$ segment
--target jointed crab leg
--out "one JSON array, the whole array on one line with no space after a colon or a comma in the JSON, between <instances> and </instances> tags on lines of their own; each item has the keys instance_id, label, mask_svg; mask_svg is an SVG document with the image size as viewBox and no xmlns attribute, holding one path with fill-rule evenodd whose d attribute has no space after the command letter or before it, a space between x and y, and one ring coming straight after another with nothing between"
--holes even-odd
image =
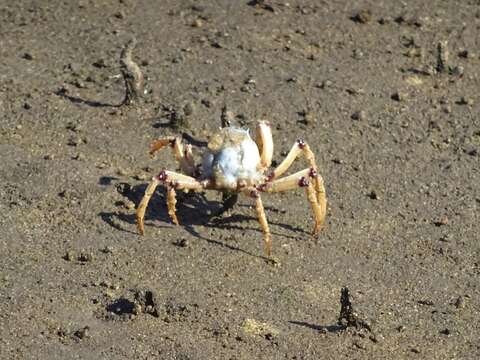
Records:
<instances>
[{"instance_id":1,"label":"jointed crab leg","mask_svg":"<svg viewBox=\"0 0 480 360\"><path fill-rule=\"evenodd\" d=\"M314 154L307 143L301 139L299 139L294 144L284 160L282 162L273 172L271 179L277 178L283 174L291 166L294 161L299 155L303 154L308 162L309 166L318 174L316 162ZM322 203L325 199L325 191L323 183L323 179L318 175L313 179L315 189L317 193L317 199L318 203ZM326 201L325 206L326 208Z\"/></svg>"},{"instance_id":2,"label":"jointed crab leg","mask_svg":"<svg viewBox=\"0 0 480 360\"><path fill-rule=\"evenodd\" d=\"M172 137L167 137L156 140L150 146L150 154L153 155L158 151L167 145L171 147L174 153L175 157L181 168L186 174L190 175L194 175L195 171L195 165L193 157L192 148L190 144L183 146L180 138Z\"/></svg>"},{"instance_id":3,"label":"jointed crab leg","mask_svg":"<svg viewBox=\"0 0 480 360\"><path fill-rule=\"evenodd\" d=\"M175 188L169 185L168 187L167 185L167 199L168 213L174 224L179 225L179 223L176 215L176 211L175 207L177 202Z\"/></svg>"},{"instance_id":4,"label":"jointed crab leg","mask_svg":"<svg viewBox=\"0 0 480 360\"><path fill-rule=\"evenodd\" d=\"M265 212L261 198L259 192L255 189L249 191L249 195L255 199L256 203L256 208L258 219L263 231L264 235L264 247L266 256L270 258L271 252L271 236Z\"/></svg>"},{"instance_id":5,"label":"jointed crab leg","mask_svg":"<svg viewBox=\"0 0 480 360\"><path fill-rule=\"evenodd\" d=\"M152 180L148 186L142 199L137 209L136 214L137 226L138 230L141 235L144 235L144 217L146 209L151 198L157 187L160 183L160 182L156 177L152 179Z\"/></svg>"},{"instance_id":6,"label":"jointed crab leg","mask_svg":"<svg viewBox=\"0 0 480 360\"><path fill-rule=\"evenodd\" d=\"M276 180L270 183L264 184L267 186L260 187L260 190L267 192L281 192L300 187L304 187L306 192L307 198L312 208L312 210L315 220L314 230L312 231L312 235L316 236L322 227L325 219L326 211L326 205L325 192L323 186L323 181L314 169L310 168L311 169L305 169L296 173L281 179ZM321 185L320 192L318 192L315 186L315 182ZM311 180L314 180L313 185Z\"/></svg>"},{"instance_id":7,"label":"jointed crab leg","mask_svg":"<svg viewBox=\"0 0 480 360\"><path fill-rule=\"evenodd\" d=\"M310 183L305 187L307 198L310 203L315 220L315 224L312 233L313 236L317 236L323 225L325 217L325 210L320 207L317 201L316 193L312 183L308 182Z\"/></svg>"},{"instance_id":8,"label":"jointed crab leg","mask_svg":"<svg viewBox=\"0 0 480 360\"><path fill-rule=\"evenodd\" d=\"M170 171L162 170L159 175L153 178L146 190L144 196L139 205L136 213L137 227L140 234L144 236L144 215L149 202L156 188L160 184L164 184L167 188L167 203L169 216L171 217L173 223L178 225L178 221L175 210L176 200L176 189L184 190L201 191L208 187L209 183L207 182L200 182L192 177Z\"/></svg>"},{"instance_id":9,"label":"jointed crab leg","mask_svg":"<svg viewBox=\"0 0 480 360\"><path fill-rule=\"evenodd\" d=\"M289 190L297 187L299 179L303 177L308 177L311 170L307 168L298 172L283 178L274 181L265 185L267 185L265 189L266 192L281 192Z\"/></svg>"},{"instance_id":10,"label":"jointed crab leg","mask_svg":"<svg viewBox=\"0 0 480 360\"><path fill-rule=\"evenodd\" d=\"M259 121L257 125L256 132L256 142L260 152L261 158L261 165L263 169L267 169L271 165L272 161L273 153L273 147L274 147L272 134L271 129L269 122L265 121Z\"/></svg>"}]
</instances>

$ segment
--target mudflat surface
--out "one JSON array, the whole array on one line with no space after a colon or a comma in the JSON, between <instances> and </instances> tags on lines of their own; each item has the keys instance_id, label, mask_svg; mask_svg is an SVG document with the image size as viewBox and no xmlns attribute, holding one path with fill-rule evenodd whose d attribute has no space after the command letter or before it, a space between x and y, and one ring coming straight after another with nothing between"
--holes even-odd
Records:
<instances>
[{"instance_id":1,"label":"mudflat surface","mask_svg":"<svg viewBox=\"0 0 480 360\"><path fill-rule=\"evenodd\" d=\"M171 0L33 1L24 0L0 2L0 334L0 359L473 359L479 357L479 246L478 235L480 123L479 119L480 11L478 1L330 1L177 1ZM184 133L199 145L220 125L220 113L225 104L239 126L253 129L257 119L268 118L273 126L276 162L280 162L297 138L304 138L313 149L326 185L329 204L326 226L317 239L311 239L312 217L302 189L263 198L273 236L274 266L263 258L262 234L250 199L242 198L233 210L218 219L209 218L221 205L220 193L179 195L178 212L181 226L173 226L167 215L164 190L157 190L147 211L145 237L136 234L135 211L150 178L163 168L177 169L171 153L164 151L152 160L147 153L150 142L161 136ZM147 95L136 107L119 107L125 92L119 64L120 50L133 35L138 40L133 56L145 75ZM340 292L345 285L350 291L352 305L363 326L339 326ZM306 166L300 159L292 170Z\"/></svg>"}]
</instances>

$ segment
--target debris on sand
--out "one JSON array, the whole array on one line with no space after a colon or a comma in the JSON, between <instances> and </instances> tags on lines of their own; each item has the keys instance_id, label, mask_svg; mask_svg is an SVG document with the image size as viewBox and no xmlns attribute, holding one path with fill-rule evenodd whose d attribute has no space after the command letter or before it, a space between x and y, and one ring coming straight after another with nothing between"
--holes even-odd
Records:
<instances>
[{"instance_id":1,"label":"debris on sand","mask_svg":"<svg viewBox=\"0 0 480 360\"><path fill-rule=\"evenodd\" d=\"M448 48L448 42L446 41L439 41L437 45L437 71L439 72L443 72L448 71L448 59L449 55Z\"/></svg>"},{"instance_id":2,"label":"debris on sand","mask_svg":"<svg viewBox=\"0 0 480 360\"><path fill-rule=\"evenodd\" d=\"M234 116L233 112L228 110L226 103L222 108L221 113L221 126L222 128L229 127L232 125L234 118Z\"/></svg>"},{"instance_id":3,"label":"debris on sand","mask_svg":"<svg viewBox=\"0 0 480 360\"><path fill-rule=\"evenodd\" d=\"M143 313L151 315L155 317L159 317L159 312L156 297L153 291L146 289L135 290L133 295L134 297L133 301L125 297L118 298L106 306L107 313L106 319L117 320L117 315L119 320L130 320Z\"/></svg>"},{"instance_id":4,"label":"debris on sand","mask_svg":"<svg viewBox=\"0 0 480 360\"><path fill-rule=\"evenodd\" d=\"M353 306L350 299L349 290L346 286L341 289L341 298L340 296L341 307L340 314L338 320L338 324L346 329L349 328L354 328L358 330L367 329L370 333L372 330L370 324L364 320L354 311Z\"/></svg>"},{"instance_id":5,"label":"debris on sand","mask_svg":"<svg viewBox=\"0 0 480 360\"><path fill-rule=\"evenodd\" d=\"M136 103L142 97L144 88L144 78L140 68L132 59L132 52L136 45L136 39L132 38L131 40L127 42L121 53L120 60L121 71L125 84L126 92L125 97L121 105L132 105Z\"/></svg>"},{"instance_id":6,"label":"debris on sand","mask_svg":"<svg viewBox=\"0 0 480 360\"><path fill-rule=\"evenodd\" d=\"M250 335L254 335L263 337L268 340L270 340L279 334L279 331L269 324L260 322L254 319L246 319L242 325L243 330Z\"/></svg>"},{"instance_id":7,"label":"debris on sand","mask_svg":"<svg viewBox=\"0 0 480 360\"><path fill-rule=\"evenodd\" d=\"M366 9L358 12L350 18L353 21L357 23L365 24L371 21L372 17L372 14L370 10Z\"/></svg>"},{"instance_id":8,"label":"debris on sand","mask_svg":"<svg viewBox=\"0 0 480 360\"><path fill-rule=\"evenodd\" d=\"M151 315L155 317L159 317L159 312L157 308L157 303L155 295L153 291L146 289L148 290L140 290L136 291L134 296L135 298L134 304L135 302L134 310L137 314L143 312Z\"/></svg>"},{"instance_id":9,"label":"debris on sand","mask_svg":"<svg viewBox=\"0 0 480 360\"><path fill-rule=\"evenodd\" d=\"M265 0L252 0L248 2L247 5L260 9L272 12L276 12L275 11L274 7Z\"/></svg>"}]
</instances>

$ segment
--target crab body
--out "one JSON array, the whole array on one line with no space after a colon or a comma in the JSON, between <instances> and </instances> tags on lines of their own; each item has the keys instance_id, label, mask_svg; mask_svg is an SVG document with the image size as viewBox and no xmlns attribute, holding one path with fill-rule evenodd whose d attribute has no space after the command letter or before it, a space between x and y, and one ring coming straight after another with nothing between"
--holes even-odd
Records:
<instances>
[{"instance_id":1,"label":"crab body","mask_svg":"<svg viewBox=\"0 0 480 360\"><path fill-rule=\"evenodd\" d=\"M237 191L249 186L253 186L258 184L263 180L264 176L262 170L260 153L257 145L251 138L248 130L230 127L223 129L212 137L208 145L208 151L203 155L202 170L202 178L211 180L212 186L219 190Z\"/></svg>"},{"instance_id":2,"label":"crab body","mask_svg":"<svg viewBox=\"0 0 480 360\"><path fill-rule=\"evenodd\" d=\"M162 185L167 188L167 198L168 212L173 222L178 224L175 208L176 202L176 190L193 191L215 190L230 194L237 194L242 193L254 199L258 217L264 233L265 253L270 256L271 249L271 238L268 224L260 195L262 192L275 193L297 188L304 188L314 216L315 224L312 235L317 235L323 225L326 213L326 202L325 191L322 178L318 173L314 155L308 145L302 140L297 140L284 160L276 168L269 171L273 155L273 141L270 124L265 121L260 121L257 126L255 141L250 137L249 130L232 127L224 127L212 136L208 144L208 148L204 154L201 165L196 166L193 156L191 144L183 144L180 138L170 137L157 140L151 146L150 153L153 154L160 149L169 145L172 149L183 173L179 173L163 170L154 178L147 188L143 198L137 209L137 224L140 234L144 234L144 216L147 205L157 186ZM289 176L281 177L288 169L297 157L304 155L310 167Z\"/></svg>"}]
</instances>

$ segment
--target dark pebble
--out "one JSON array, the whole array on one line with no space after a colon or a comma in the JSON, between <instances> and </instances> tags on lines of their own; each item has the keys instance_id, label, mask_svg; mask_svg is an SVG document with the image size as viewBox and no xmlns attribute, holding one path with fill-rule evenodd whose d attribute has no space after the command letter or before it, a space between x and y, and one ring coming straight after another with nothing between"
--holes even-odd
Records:
<instances>
[{"instance_id":1,"label":"dark pebble","mask_svg":"<svg viewBox=\"0 0 480 360\"><path fill-rule=\"evenodd\" d=\"M83 262L89 262L93 260L93 257L91 253L87 253L83 252L79 254L78 261Z\"/></svg>"},{"instance_id":2,"label":"dark pebble","mask_svg":"<svg viewBox=\"0 0 480 360\"><path fill-rule=\"evenodd\" d=\"M448 336L449 335L451 335L451 331L447 328L446 328L442 330L441 329L440 334Z\"/></svg>"},{"instance_id":3,"label":"dark pebble","mask_svg":"<svg viewBox=\"0 0 480 360\"><path fill-rule=\"evenodd\" d=\"M474 157L477 156L478 156L478 151L476 147L475 147L472 146L468 147L464 150L466 154L467 154Z\"/></svg>"},{"instance_id":4,"label":"dark pebble","mask_svg":"<svg viewBox=\"0 0 480 360\"><path fill-rule=\"evenodd\" d=\"M399 102L404 100L405 98L405 94L401 92L396 92L391 95L391 98L396 101L400 101Z\"/></svg>"},{"instance_id":5,"label":"dark pebble","mask_svg":"<svg viewBox=\"0 0 480 360\"><path fill-rule=\"evenodd\" d=\"M461 309L465 308L466 304L466 300L465 297L461 296L459 296L455 302L454 305L457 309Z\"/></svg>"},{"instance_id":6,"label":"dark pebble","mask_svg":"<svg viewBox=\"0 0 480 360\"><path fill-rule=\"evenodd\" d=\"M364 24L370 22L372 18L372 14L370 10L366 9L367 10L362 10L357 13L350 18L353 22Z\"/></svg>"},{"instance_id":7,"label":"dark pebble","mask_svg":"<svg viewBox=\"0 0 480 360\"><path fill-rule=\"evenodd\" d=\"M85 326L85 327L76 331L75 330L74 336L78 338L79 339L83 339L89 336L89 329L91 329L87 326Z\"/></svg>"},{"instance_id":8,"label":"dark pebble","mask_svg":"<svg viewBox=\"0 0 480 360\"><path fill-rule=\"evenodd\" d=\"M432 306L434 305L434 302L430 300L420 300L417 302L421 305Z\"/></svg>"},{"instance_id":9,"label":"dark pebble","mask_svg":"<svg viewBox=\"0 0 480 360\"><path fill-rule=\"evenodd\" d=\"M187 247L189 246L189 242L188 239L183 239L185 238L181 239L180 239L174 242L174 245L178 247Z\"/></svg>"},{"instance_id":10,"label":"dark pebble","mask_svg":"<svg viewBox=\"0 0 480 360\"><path fill-rule=\"evenodd\" d=\"M362 110L354 112L351 116L351 119L355 120L362 121L366 119L366 115L365 111Z\"/></svg>"},{"instance_id":11,"label":"dark pebble","mask_svg":"<svg viewBox=\"0 0 480 360\"><path fill-rule=\"evenodd\" d=\"M448 217L444 216L439 219L434 221L434 225L439 227L442 226L446 225L450 222L449 221Z\"/></svg>"},{"instance_id":12,"label":"dark pebble","mask_svg":"<svg viewBox=\"0 0 480 360\"><path fill-rule=\"evenodd\" d=\"M28 60L32 60L34 59L33 55L27 52L23 54L22 57L23 59Z\"/></svg>"},{"instance_id":13,"label":"dark pebble","mask_svg":"<svg viewBox=\"0 0 480 360\"><path fill-rule=\"evenodd\" d=\"M67 251L63 258L68 261L74 261L76 257L75 253L73 251L69 250L70 251Z\"/></svg>"},{"instance_id":14,"label":"dark pebble","mask_svg":"<svg viewBox=\"0 0 480 360\"><path fill-rule=\"evenodd\" d=\"M379 198L379 197L378 193L374 190L372 190L368 195L369 198L373 200L378 200Z\"/></svg>"},{"instance_id":15,"label":"dark pebble","mask_svg":"<svg viewBox=\"0 0 480 360\"><path fill-rule=\"evenodd\" d=\"M457 102L458 105L473 105L473 100L470 98L464 97L464 96L460 98Z\"/></svg>"}]
</instances>

